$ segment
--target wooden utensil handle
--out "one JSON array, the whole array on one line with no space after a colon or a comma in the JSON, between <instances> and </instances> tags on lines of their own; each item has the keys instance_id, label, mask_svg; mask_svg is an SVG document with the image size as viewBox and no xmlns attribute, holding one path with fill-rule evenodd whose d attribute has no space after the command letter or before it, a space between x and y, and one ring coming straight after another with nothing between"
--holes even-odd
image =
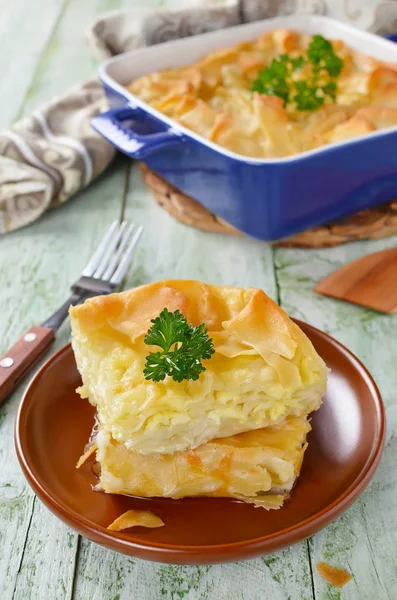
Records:
<instances>
[{"instance_id":1,"label":"wooden utensil handle","mask_svg":"<svg viewBox=\"0 0 397 600\"><path fill-rule=\"evenodd\" d=\"M42 356L55 339L55 333L53 329L45 327L34 326L21 337L0 359L0 405L16 387L20 381L30 370L33 366Z\"/></svg>"}]
</instances>

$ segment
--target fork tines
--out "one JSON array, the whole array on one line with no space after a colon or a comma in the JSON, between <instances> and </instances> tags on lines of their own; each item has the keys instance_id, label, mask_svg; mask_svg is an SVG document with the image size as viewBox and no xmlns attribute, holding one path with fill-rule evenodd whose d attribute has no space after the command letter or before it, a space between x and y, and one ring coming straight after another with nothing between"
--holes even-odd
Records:
<instances>
[{"instance_id":1,"label":"fork tines","mask_svg":"<svg viewBox=\"0 0 397 600\"><path fill-rule=\"evenodd\" d=\"M115 285L119 285L126 274L137 244L142 233L144 227L129 224L125 221L114 221L111 225L93 256L82 272L82 277L89 277L108 282Z\"/></svg>"}]
</instances>

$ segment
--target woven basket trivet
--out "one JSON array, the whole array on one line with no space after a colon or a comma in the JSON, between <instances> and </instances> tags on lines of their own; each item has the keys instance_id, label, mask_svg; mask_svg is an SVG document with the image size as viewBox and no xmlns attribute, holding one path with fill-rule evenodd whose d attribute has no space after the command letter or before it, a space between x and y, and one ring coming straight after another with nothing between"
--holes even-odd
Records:
<instances>
[{"instance_id":1,"label":"woven basket trivet","mask_svg":"<svg viewBox=\"0 0 397 600\"><path fill-rule=\"evenodd\" d=\"M274 245L287 247L316 248L332 247L340 244L357 240L383 238L397 233L397 199L386 204L360 212L348 218L309 230L287 239L278 242ZM142 163L139 163L144 181L152 192L158 204L179 221L183 223L205 231L236 235L243 234L209 211L196 201L183 194Z\"/></svg>"}]
</instances>

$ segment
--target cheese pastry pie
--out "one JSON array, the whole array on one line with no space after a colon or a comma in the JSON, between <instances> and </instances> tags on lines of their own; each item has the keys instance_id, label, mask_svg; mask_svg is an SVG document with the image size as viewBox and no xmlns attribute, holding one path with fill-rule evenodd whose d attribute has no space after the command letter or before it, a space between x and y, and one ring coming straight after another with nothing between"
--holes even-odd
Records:
<instances>
[{"instance_id":1,"label":"cheese pastry pie","mask_svg":"<svg viewBox=\"0 0 397 600\"><path fill-rule=\"evenodd\" d=\"M83 383L79 393L96 407L100 430L98 438L99 456L105 475L109 472L120 481L112 487L137 489L137 481L131 480L130 469L126 474L106 468L106 461L117 455L124 464L130 460L139 469L146 469L145 462L139 463L138 455L153 455L153 459L164 463L171 473L174 465L186 465L186 454L176 458L158 458L159 454L172 454L200 448L196 453L202 462L212 460L215 470L229 454L220 439L256 430L258 438L247 433L241 439L248 446L240 448L235 437L228 443L236 446L233 461L246 460L245 456L255 455L253 463L262 461L260 449L264 428L282 423L289 416L304 417L320 406L326 387L326 366L303 331L260 289L208 285L197 281L169 280L155 283L120 293L90 299L70 309L74 352ZM204 322L216 351L211 358L202 362L206 369L197 380L174 381L170 376L156 383L145 378L143 372L147 355L158 348L146 345L143 340L153 320L165 307L171 312L179 310L194 327ZM169 488L159 483L158 493L169 493L188 484L184 481L171 483ZM252 490L265 489L259 475L252 480ZM103 479L104 490L111 491L112 484ZM267 478L269 488L274 484ZM202 446L215 439L209 446Z\"/></svg>"},{"instance_id":2,"label":"cheese pastry pie","mask_svg":"<svg viewBox=\"0 0 397 600\"><path fill-rule=\"evenodd\" d=\"M117 442L100 426L96 439L97 448L96 459L100 466L100 484L96 487L108 493L125 494L142 497L160 497L177 498L207 496L236 498L268 509L280 507L288 496L300 471L306 445L306 436L310 429L310 425L306 417L287 417L283 424L210 441L194 449L167 454L142 455Z\"/></svg>"},{"instance_id":3,"label":"cheese pastry pie","mask_svg":"<svg viewBox=\"0 0 397 600\"><path fill-rule=\"evenodd\" d=\"M328 99L320 111L299 111L294 103L284 107L282 98L251 92L251 86L261 70L271 65L272 61L286 55L293 59L303 55L313 37L293 31L280 29L264 33L254 42L244 42L230 48L215 50L191 65L150 73L131 82L127 87L135 96L149 104L156 110L210 141L239 155L265 159L289 156L329 144L364 135L372 131L397 125L397 65L387 64L349 48L342 40L331 40L334 52L343 60L343 68L337 82L336 100ZM302 73L304 82L307 74L303 68Z\"/></svg>"}]
</instances>

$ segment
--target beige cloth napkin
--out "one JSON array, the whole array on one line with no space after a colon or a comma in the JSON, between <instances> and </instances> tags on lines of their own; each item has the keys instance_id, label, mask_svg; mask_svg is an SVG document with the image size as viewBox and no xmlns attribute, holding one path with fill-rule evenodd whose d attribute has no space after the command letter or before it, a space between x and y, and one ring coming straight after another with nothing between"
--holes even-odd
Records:
<instances>
[{"instance_id":1,"label":"beige cloth napkin","mask_svg":"<svg viewBox=\"0 0 397 600\"><path fill-rule=\"evenodd\" d=\"M65 93L62 97L55 99L30 116L14 124L11 128L0 133L0 234L17 229L34 221L47 210L64 202L89 183L108 166L114 155L114 149L90 127L90 118L108 108L100 84L96 79ZM283 15L303 13L328 15L380 34L397 33L397 1L367 0L240 0L236 3L232 0L199 0L195 2L186 0L187 9L175 11L141 9L106 14L91 27L86 36L89 46L99 59L103 60L119 53L145 45L149 45L231 26L241 23Z\"/></svg>"}]
</instances>

